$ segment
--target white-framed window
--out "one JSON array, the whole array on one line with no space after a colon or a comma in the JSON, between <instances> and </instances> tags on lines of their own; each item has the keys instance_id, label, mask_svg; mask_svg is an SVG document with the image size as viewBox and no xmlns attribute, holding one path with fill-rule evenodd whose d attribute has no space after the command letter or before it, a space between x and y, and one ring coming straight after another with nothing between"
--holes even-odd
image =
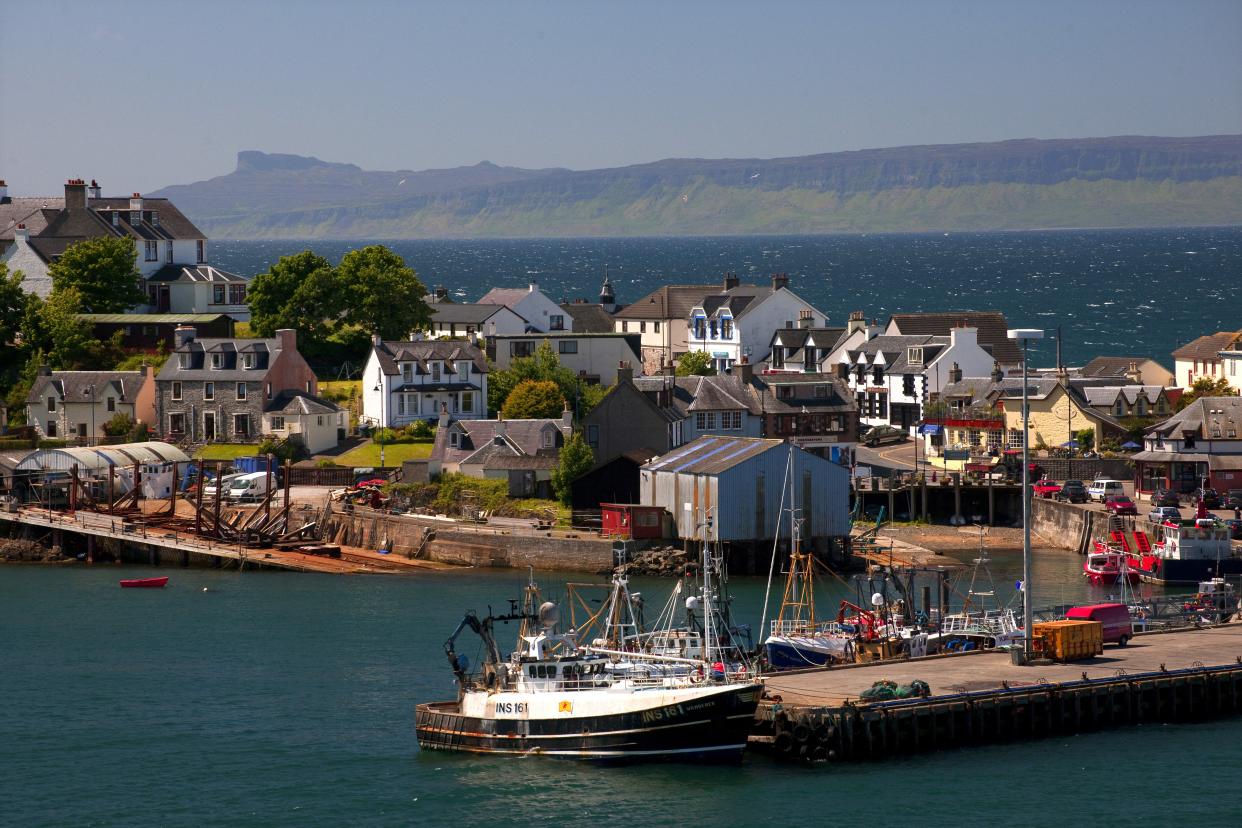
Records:
<instances>
[{"instance_id":1,"label":"white-framed window","mask_svg":"<svg viewBox=\"0 0 1242 828\"><path fill-rule=\"evenodd\" d=\"M549 316L549 326L550 330L564 330L564 316L561 314L553 314Z\"/></svg>"},{"instance_id":2,"label":"white-framed window","mask_svg":"<svg viewBox=\"0 0 1242 828\"><path fill-rule=\"evenodd\" d=\"M226 286L222 284L218 285L213 285L213 295L212 304L225 304L226 300Z\"/></svg>"},{"instance_id":3,"label":"white-framed window","mask_svg":"<svg viewBox=\"0 0 1242 828\"><path fill-rule=\"evenodd\" d=\"M462 381L467 381L463 378L468 378L470 371L471 364L470 361L464 360L458 362L456 368L456 372Z\"/></svg>"},{"instance_id":4,"label":"white-framed window","mask_svg":"<svg viewBox=\"0 0 1242 828\"><path fill-rule=\"evenodd\" d=\"M578 344L577 340L561 340L558 344L559 353L564 354L574 354L578 353Z\"/></svg>"},{"instance_id":5,"label":"white-framed window","mask_svg":"<svg viewBox=\"0 0 1242 828\"><path fill-rule=\"evenodd\" d=\"M50 413L56 412L57 408L57 399L53 396L48 396L47 399L47 411Z\"/></svg>"},{"instance_id":6,"label":"white-framed window","mask_svg":"<svg viewBox=\"0 0 1242 828\"><path fill-rule=\"evenodd\" d=\"M220 353L211 353L210 365L213 370L221 369L223 364L223 355Z\"/></svg>"},{"instance_id":7,"label":"white-framed window","mask_svg":"<svg viewBox=\"0 0 1242 828\"><path fill-rule=\"evenodd\" d=\"M742 411L726 411L721 413L721 430L740 430L742 427Z\"/></svg>"},{"instance_id":8,"label":"white-framed window","mask_svg":"<svg viewBox=\"0 0 1242 828\"><path fill-rule=\"evenodd\" d=\"M106 400L106 410L109 412L116 412L116 401L114 397L109 396Z\"/></svg>"},{"instance_id":9,"label":"white-framed window","mask_svg":"<svg viewBox=\"0 0 1242 828\"><path fill-rule=\"evenodd\" d=\"M413 363L407 363L409 362L401 364L403 382L412 384L414 375L414 367Z\"/></svg>"},{"instance_id":10,"label":"white-framed window","mask_svg":"<svg viewBox=\"0 0 1242 828\"><path fill-rule=\"evenodd\" d=\"M204 400L210 401L215 399L214 390L215 392L214 382L204 382Z\"/></svg>"},{"instance_id":11,"label":"white-framed window","mask_svg":"<svg viewBox=\"0 0 1242 828\"><path fill-rule=\"evenodd\" d=\"M463 391L461 394L461 400L460 404L462 413L474 413L475 409L474 402L474 391Z\"/></svg>"},{"instance_id":12,"label":"white-framed window","mask_svg":"<svg viewBox=\"0 0 1242 828\"><path fill-rule=\"evenodd\" d=\"M158 242L153 240L147 240L144 247L145 251L144 257L145 261L158 261Z\"/></svg>"},{"instance_id":13,"label":"white-framed window","mask_svg":"<svg viewBox=\"0 0 1242 828\"><path fill-rule=\"evenodd\" d=\"M323 427L324 423L324 417L321 415L317 415L317 426Z\"/></svg>"},{"instance_id":14,"label":"white-framed window","mask_svg":"<svg viewBox=\"0 0 1242 828\"><path fill-rule=\"evenodd\" d=\"M205 249L205 240L197 240L196 244L197 262L202 263L206 262Z\"/></svg>"},{"instance_id":15,"label":"white-framed window","mask_svg":"<svg viewBox=\"0 0 1242 828\"><path fill-rule=\"evenodd\" d=\"M173 245L172 241L165 242L165 262L169 264L173 263Z\"/></svg>"},{"instance_id":16,"label":"white-framed window","mask_svg":"<svg viewBox=\"0 0 1242 828\"><path fill-rule=\"evenodd\" d=\"M182 383L179 381L173 381L171 384L171 400L178 401L182 400Z\"/></svg>"},{"instance_id":17,"label":"white-framed window","mask_svg":"<svg viewBox=\"0 0 1242 828\"><path fill-rule=\"evenodd\" d=\"M285 426L285 418L282 416L271 416L271 429L274 431L284 430Z\"/></svg>"},{"instance_id":18,"label":"white-framed window","mask_svg":"<svg viewBox=\"0 0 1242 828\"><path fill-rule=\"evenodd\" d=\"M622 320L620 324L621 324L621 332L628 332L628 320Z\"/></svg>"},{"instance_id":19,"label":"white-framed window","mask_svg":"<svg viewBox=\"0 0 1242 828\"><path fill-rule=\"evenodd\" d=\"M544 430L542 437L542 447L546 448L550 448L554 446L555 439L553 430L549 428Z\"/></svg>"},{"instance_id":20,"label":"white-framed window","mask_svg":"<svg viewBox=\"0 0 1242 828\"><path fill-rule=\"evenodd\" d=\"M661 321L653 321L653 330L656 334L661 332Z\"/></svg>"},{"instance_id":21,"label":"white-framed window","mask_svg":"<svg viewBox=\"0 0 1242 828\"><path fill-rule=\"evenodd\" d=\"M1018 429L1010 429L1008 432L1008 449L1020 449L1022 446L1022 432Z\"/></svg>"},{"instance_id":22,"label":"white-framed window","mask_svg":"<svg viewBox=\"0 0 1242 828\"><path fill-rule=\"evenodd\" d=\"M696 427L699 431L714 429L716 428L716 416L715 412L698 412L696 415Z\"/></svg>"},{"instance_id":23,"label":"white-framed window","mask_svg":"<svg viewBox=\"0 0 1242 828\"><path fill-rule=\"evenodd\" d=\"M255 362L253 353L247 353L242 355L242 364L244 369L253 369Z\"/></svg>"},{"instance_id":24,"label":"white-framed window","mask_svg":"<svg viewBox=\"0 0 1242 828\"><path fill-rule=\"evenodd\" d=\"M912 365L923 365L923 347L909 347L908 352L907 361Z\"/></svg>"},{"instance_id":25,"label":"white-framed window","mask_svg":"<svg viewBox=\"0 0 1242 828\"><path fill-rule=\"evenodd\" d=\"M243 401L247 399L247 385L243 382L238 382L236 385L236 400Z\"/></svg>"},{"instance_id":26,"label":"white-framed window","mask_svg":"<svg viewBox=\"0 0 1242 828\"><path fill-rule=\"evenodd\" d=\"M646 333L646 321L639 321L639 333Z\"/></svg>"},{"instance_id":27,"label":"white-framed window","mask_svg":"<svg viewBox=\"0 0 1242 828\"><path fill-rule=\"evenodd\" d=\"M272 385L269 381L266 385L266 398L271 401L272 398Z\"/></svg>"},{"instance_id":28,"label":"white-framed window","mask_svg":"<svg viewBox=\"0 0 1242 828\"><path fill-rule=\"evenodd\" d=\"M441 365L440 361L434 361L430 363L432 379L433 382L440 382L441 378Z\"/></svg>"},{"instance_id":29,"label":"white-framed window","mask_svg":"<svg viewBox=\"0 0 1242 828\"><path fill-rule=\"evenodd\" d=\"M406 414L406 404L407 394L396 394L397 406L397 416L403 416Z\"/></svg>"},{"instance_id":30,"label":"white-framed window","mask_svg":"<svg viewBox=\"0 0 1242 828\"><path fill-rule=\"evenodd\" d=\"M450 445L454 448L459 447L460 443L460 436L459 432L455 431L451 431L449 436L450 440Z\"/></svg>"}]
</instances>

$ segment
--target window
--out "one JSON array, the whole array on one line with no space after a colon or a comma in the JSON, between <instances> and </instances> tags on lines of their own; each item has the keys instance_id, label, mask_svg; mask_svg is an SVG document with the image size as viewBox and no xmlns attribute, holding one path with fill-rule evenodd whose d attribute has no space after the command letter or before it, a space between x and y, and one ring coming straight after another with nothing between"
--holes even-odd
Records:
<instances>
[{"instance_id":1,"label":"window","mask_svg":"<svg viewBox=\"0 0 1242 828\"><path fill-rule=\"evenodd\" d=\"M475 409L474 398L474 391L463 391L460 395L460 404L461 412L466 413L474 413Z\"/></svg>"},{"instance_id":2,"label":"window","mask_svg":"<svg viewBox=\"0 0 1242 828\"><path fill-rule=\"evenodd\" d=\"M905 374L903 377L903 394L909 397L913 397L915 394L915 377L911 374Z\"/></svg>"},{"instance_id":3,"label":"window","mask_svg":"<svg viewBox=\"0 0 1242 828\"><path fill-rule=\"evenodd\" d=\"M196 244L197 260L198 263L202 263L206 262L205 249L205 240L197 240Z\"/></svg>"},{"instance_id":4,"label":"window","mask_svg":"<svg viewBox=\"0 0 1242 828\"><path fill-rule=\"evenodd\" d=\"M459 447L460 439L460 434L456 431L452 431L449 436L450 438L450 445L455 448Z\"/></svg>"},{"instance_id":5,"label":"window","mask_svg":"<svg viewBox=\"0 0 1242 828\"><path fill-rule=\"evenodd\" d=\"M661 332L661 322L656 320L653 324L653 332L657 333Z\"/></svg>"},{"instance_id":6,"label":"window","mask_svg":"<svg viewBox=\"0 0 1242 828\"><path fill-rule=\"evenodd\" d=\"M1119 417L1124 416L1125 412L1125 405L1123 400L1119 397L1114 405L1113 414Z\"/></svg>"},{"instance_id":7,"label":"window","mask_svg":"<svg viewBox=\"0 0 1242 828\"><path fill-rule=\"evenodd\" d=\"M168 241L165 245L165 262L171 264L173 261L173 245L172 241Z\"/></svg>"},{"instance_id":8,"label":"window","mask_svg":"<svg viewBox=\"0 0 1242 828\"><path fill-rule=\"evenodd\" d=\"M234 414L233 430L236 437L249 437L249 415L245 413Z\"/></svg>"},{"instance_id":9,"label":"window","mask_svg":"<svg viewBox=\"0 0 1242 828\"><path fill-rule=\"evenodd\" d=\"M1183 436L1183 448L1187 449L1196 448L1196 435L1187 431Z\"/></svg>"},{"instance_id":10,"label":"window","mask_svg":"<svg viewBox=\"0 0 1242 828\"><path fill-rule=\"evenodd\" d=\"M1022 446L1022 434L1020 430L1016 429L1010 429L1008 432L1008 448L1013 449L1020 449Z\"/></svg>"},{"instance_id":11,"label":"window","mask_svg":"<svg viewBox=\"0 0 1242 828\"><path fill-rule=\"evenodd\" d=\"M510 353L511 357L529 357L533 355L534 349L534 342L530 340L522 340L518 341L514 341L510 343Z\"/></svg>"},{"instance_id":12,"label":"window","mask_svg":"<svg viewBox=\"0 0 1242 828\"><path fill-rule=\"evenodd\" d=\"M792 399L794 396L794 387L790 385L782 385L776 387L776 395L777 399Z\"/></svg>"},{"instance_id":13,"label":"window","mask_svg":"<svg viewBox=\"0 0 1242 828\"><path fill-rule=\"evenodd\" d=\"M236 385L236 400L243 401L247 399L247 385L243 382L238 382Z\"/></svg>"},{"instance_id":14,"label":"window","mask_svg":"<svg viewBox=\"0 0 1242 828\"><path fill-rule=\"evenodd\" d=\"M210 365L213 370L221 369L223 365L223 355L220 353L212 353L210 357Z\"/></svg>"},{"instance_id":15,"label":"window","mask_svg":"<svg viewBox=\"0 0 1242 828\"><path fill-rule=\"evenodd\" d=\"M471 362L465 360L457 362L456 371L461 381L467 381L471 366Z\"/></svg>"},{"instance_id":16,"label":"window","mask_svg":"<svg viewBox=\"0 0 1242 828\"><path fill-rule=\"evenodd\" d=\"M120 211L112 211L112 223L113 227L120 227Z\"/></svg>"},{"instance_id":17,"label":"window","mask_svg":"<svg viewBox=\"0 0 1242 828\"><path fill-rule=\"evenodd\" d=\"M324 423L324 419L322 415L317 415L317 426L323 427Z\"/></svg>"},{"instance_id":18,"label":"window","mask_svg":"<svg viewBox=\"0 0 1242 828\"><path fill-rule=\"evenodd\" d=\"M1145 398L1139 397L1137 404L1137 416L1142 417L1147 416L1147 402Z\"/></svg>"},{"instance_id":19,"label":"window","mask_svg":"<svg viewBox=\"0 0 1242 828\"><path fill-rule=\"evenodd\" d=\"M285 418L282 416L271 416L271 430L276 431L284 430L285 426Z\"/></svg>"},{"instance_id":20,"label":"window","mask_svg":"<svg viewBox=\"0 0 1242 828\"><path fill-rule=\"evenodd\" d=\"M574 354L578 353L578 344L576 340L563 340L558 343L559 347L559 353L564 354Z\"/></svg>"},{"instance_id":21,"label":"window","mask_svg":"<svg viewBox=\"0 0 1242 828\"><path fill-rule=\"evenodd\" d=\"M313 392L312 380L308 379L305 384L305 392L308 394L312 394Z\"/></svg>"},{"instance_id":22,"label":"window","mask_svg":"<svg viewBox=\"0 0 1242 828\"><path fill-rule=\"evenodd\" d=\"M250 353L247 353L242 355L242 364L244 369L254 369L254 355Z\"/></svg>"},{"instance_id":23,"label":"window","mask_svg":"<svg viewBox=\"0 0 1242 828\"><path fill-rule=\"evenodd\" d=\"M599 429L598 425L587 425L587 441L589 446L594 449L598 449L599 445Z\"/></svg>"},{"instance_id":24,"label":"window","mask_svg":"<svg viewBox=\"0 0 1242 828\"><path fill-rule=\"evenodd\" d=\"M153 240L147 240L145 243L145 253L144 257L145 261L158 261L158 242Z\"/></svg>"},{"instance_id":25,"label":"window","mask_svg":"<svg viewBox=\"0 0 1242 828\"><path fill-rule=\"evenodd\" d=\"M226 285L213 285L212 304L225 304L226 298Z\"/></svg>"},{"instance_id":26,"label":"window","mask_svg":"<svg viewBox=\"0 0 1242 828\"><path fill-rule=\"evenodd\" d=\"M554 433L552 429L549 428L544 430L542 437L542 446L545 448L550 448L554 446Z\"/></svg>"},{"instance_id":27,"label":"window","mask_svg":"<svg viewBox=\"0 0 1242 828\"><path fill-rule=\"evenodd\" d=\"M874 366L872 370L872 380L874 385L880 385L884 380L884 372L882 366Z\"/></svg>"},{"instance_id":28,"label":"window","mask_svg":"<svg viewBox=\"0 0 1242 828\"><path fill-rule=\"evenodd\" d=\"M564 316L561 314L554 314L549 316L549 326L550 330L564 330Z\"/></svg>"},{"instance_id":29,"label":"window","mask_svg":"<svg viewBox=\"0 0 1242 828\"><path fill-rule=\"evenodd\" d=\"M816 398L828 398L828 385L817 384L814 388L814 393Z\"/></svg>"},{"instance_id":30,"label":"window","mask_svg":"<svg viewBox=\"0 0 1242 828\"><path fill-rule=\"evenodd\" d=\"M272 395L272 385L270 382L266 384L266 398L271 401Z\"/></svg>"},{"instance_id":31,"label":"window","mask_svg":"<svg viewBox=\"0 0 1242 828\"><path fill-rule=\"evenodd\" d=\"M623 320L621 323L621 332L628 332L628 321Z\"/></svg>"},{"instance_id":32,"label":"window","mask_svg":"<svg viewBox=\"0 0 1242 828\"><path fill-rule=\"evenodd\" d=\"M740 430L742 426L742 411L727 411L721 413L721 430Z\"/></svg>"},{"instance_id":33,"label":"window","mask_svg":"<svg viewBox=\"0 0 1242 828\"><path fill-rule=\"evenodd\" d=\"M907 361L912 365L923 365L923 347L910 347L908 350L908 354Z\"/></svg>"},{"instance_id":34,"label":"window","mask_svg":"<svg viewBox=\"0 0 1242 828\"><path fill-rule=\"evenodd\" d=\"M403 363L401 367L403 380L406 383L413 383L414 367L413 363Z\"/></svg>"},{"instance_id":35,"label":"window","mask_svg":"<svg viewBox=\"0 0 1242 828\"><path fill-rule=\"evenodd\" d=\"M178 401L182 400L182 383L179 381L173 381L171 384L171 400Z\"/></svg>"},{"instance_id":36,"label":"window","mask_svg":"<svg viewBox=\"0 0 1242 828\"><path fill-rule=\"evenodd\" d=\"M106 410L109 412L116 412L116 401L114 397L109 396L106 400Z\"/></svg>"},{"instance_id":37,"label":"window","mask_svg":"<svg viewBox=\"0 0 1242 828\"><path fill-rule=\"evenodd\" d=\"M169 431L173 434L185 434L185 419L183 413L171 413L169 416Z\"/></svg>"},{"instance_id":38,"label":"window","mask_svg":"<svg viewBox=\"0 0 1242 828\"><path fill-rule=\"evenodd\" d=\"M432 381L435 382L440 382L441 378L441 363L437 361L430 362Z\"/></svg>"},{"instance_id":39,"label":"window","mask_svg":"<svg viewBox=\"0 0 1242 828\"><path fill-rule=\"evenodd\" d=\"M733 321L731 317L726 317L721 320L721 338L726 339L731 339L733 335Z\"/></svg>"},{"instance_id":40,"label":"window","mask_svg":"<svg viewBox=\"0 0 1242 828\"><path fill-rule=\"evenodd\" d=\"M639 333L646 333L646 321L640 321L639 326Z\"/></svg>"},{"instance_id":41,"label":"window","mask_svg":"<svg viewBox=\"0 0 1242 828\"><path fill-rule=\"evenodd\" d=\"M47 410L49 413L57 411L56 404L56 398L51 396L47 397Z\"/></svg>"},{"instance_id":42,"label":"window","mask_svg":"<svg viewBox=\"0 0 1242 828\"><path fill-rule=\"evenodd\" d=\"M406 414L406 400L408 395L404 394L396 394L397 406L397 416L403 416Z\"/></svg>"},{"instance_id":43,"label":"window","mask_svg":"<svg viewBox=\"0 0 1242 828\"><path fill-rule=\"evenodd\" d=\"M204 382L204 400L210 401L215 399L214 392L214 382Z\"/></svg>"},{"instance_id":44,"label":"window","mask_svg":"<svg viewBox=\"0 0 1242 828\"><path fill-rule=\"evenodd\" d=\"M231 284L228 286L229 294L229 304L234 305L240 305L245 303L246 287L244 284Z\"/></svg>"}]
</instances>

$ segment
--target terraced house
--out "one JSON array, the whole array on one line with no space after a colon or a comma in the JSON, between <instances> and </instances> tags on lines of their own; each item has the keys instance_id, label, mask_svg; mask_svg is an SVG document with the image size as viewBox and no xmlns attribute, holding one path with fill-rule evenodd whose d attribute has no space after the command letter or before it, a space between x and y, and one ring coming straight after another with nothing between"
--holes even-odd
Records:
<instances>
[{"instance_id":1,"label":"terraced house","mask_svg":"<svg viewBox=\"0 0 1242 828\"><path fill-rule=\"evenodd\" d=\"M317 396L318 389L316 376L298 351L296 331L288 329L277 330L275 338L246 339L228 338L198 338L193 327L183 327L176 330L176 347L156 378L156 401L160 430L168 440L199 443L214 442L251 442L262 434L265 413L274 408L283 408L290 394Z\"/></svg>"}]
</instances>

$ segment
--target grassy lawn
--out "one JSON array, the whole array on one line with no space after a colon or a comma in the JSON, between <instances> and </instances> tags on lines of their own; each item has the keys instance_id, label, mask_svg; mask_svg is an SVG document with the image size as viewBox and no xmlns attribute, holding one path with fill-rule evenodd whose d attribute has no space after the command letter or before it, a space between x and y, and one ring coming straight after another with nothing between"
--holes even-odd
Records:
<instances>
[{"instance_id":1,"label":"grassy lawn","mask_svg":"<svg viewBox=\"0 0 1242 828\"><path fill-rule=\"evenodd\" d=\"M352 397L357 398L361 396L361 380L326 381L322 380L318 383L320 396L344 404Z\"/></svg>"},{"instance_id":2,"label":"grassy lawn","mask_svg":"<svg viewBox=\"0 0 1242 828\"><path fill-rule=\"evenodd\" d=\"M384 443L384 464L390 467L400 466L404 460L427 458L430 454L434 444L430 441L409 443ZM362 467L380 465L380 446L372 442L367 442L333 459L338 465Z\"/></svg>"},{"instance_id":3,"label":"grassy lawn","mask_svg":"<svg viewBox=\"0 0 1242 828\"><path fill-rule=\"evenodd\" d=\"M230 460L244 456L253 456L257 451L257 444L241 444L213 443L203 446L196 455L196 459L211 460Z\"/></svg>"}]
</instances>

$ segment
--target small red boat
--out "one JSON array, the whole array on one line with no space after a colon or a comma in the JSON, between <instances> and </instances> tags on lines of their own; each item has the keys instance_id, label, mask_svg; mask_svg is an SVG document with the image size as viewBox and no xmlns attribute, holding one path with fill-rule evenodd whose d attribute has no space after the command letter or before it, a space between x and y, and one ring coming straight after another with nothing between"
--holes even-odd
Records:
<instances>
[{"instance_id":1,"label":"small red boat","mask_svg":"<svg viewBox=\"0 0 1242 828\"><path fill-rule=\"evenodd\" d=\"M1133 585L1138 583L1140 577L1138 572L1129 568L1129 556L1120 549L1113 548L1097 540L1094 548L1083 565L1084 574L1093 585L1100 586L1112 585L1123 579L1129 584Z\"/></svg>"},{"instance_id":2,"label":"small red boat","mask_svg":"<svg viewBox=\"0 0 1242 828\"><path fill-rule=\"evenodd\" d=\"M122 588L160 588L165 586L170 578L166 577L157 577L137 579L128 579L119 581Z\"/></svg>"}]
</instances>

